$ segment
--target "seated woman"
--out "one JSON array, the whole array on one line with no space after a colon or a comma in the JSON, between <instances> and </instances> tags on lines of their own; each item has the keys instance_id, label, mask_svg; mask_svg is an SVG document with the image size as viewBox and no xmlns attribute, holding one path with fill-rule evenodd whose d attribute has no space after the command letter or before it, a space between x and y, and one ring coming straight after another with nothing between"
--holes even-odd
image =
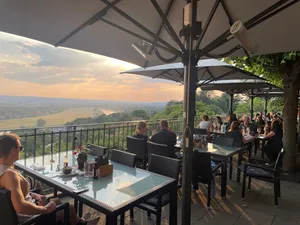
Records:
<instances>
[{"instance_id":1,"label":"seated woman","mask_svg":"<svg viewBox=\"0 0 300 225\"><path fill-rule=\"evenodd\" d=\"M230 137L230 132L231 134L232 132L231 137L234 139L234 143L237 143L233 145L237 146L241 144L245 144L250 142L254 139L256 138L254 137L253 137L245 139L245 138L242 134L239 129L239 125L240 125L238 121L233 121L231 124L229 131L226 133L229 133L229 134L225 135Z\"/></svg>"},{"instance_id":2,"label":"seated woman","mask_svg":"<svg viewBox=\"0 0 300 225\"><path fill-rule=\"evenodd\" d=\"M133 137L141 139L144 139L146 141L150 140L149 139L147 135L144 134L148 131L147 124L145 121L140 121L136 126L136 133L137 134L133 135Z\"/></svg>"},{"instance_id":3,"label":"seated woman","mask_svg":"<svg viewBox=\"0 0 300 225\"><path fill-rule=\"evenodd\" d=\"M56 204L53 202L51 202L46 205L44 205L45 196L30 192L30 185L28 181L14 168L14 164L19 158L20 151L23 149L20 142L20 138L15 134L9 133L11 134L6 134L0 135L0 186L10 191L11 193L11 200L18 217L18 222L24 220L33 215L40 214L48 214L52 212L56 209ZM69 220L71 225L89 224L86 221L77 217L74 207L70 204L70 216ZM56 213L56 217L58 221L63 221L63 211L61 211ZM34 202L35 200L39 202L37 206Z\"/></svg>"},{"instance_id":4,"label":"seated woman","mask_svg":"<svg viewBox=\"0 0 300 225\"><path fill-rule=\"evenodd\" d=\"M219 116L217 116L215 120L214 126L216 130L221 130L221 127L223 123L221 117Z\"/></svg>"},{"instance_id":5,"label":"seated woman","mask_svg":"<svg viewBox=\"0 0 300 225\"><path fill-rule=\"evenodd\" d=\"M266 136L265 134L265 139L267 139L267 143L266 144L263 148L263 151L268 157L271 162L275 162L277 158L279 153L283 147L282 136L283 138L283 133L281 125L279 121L278 120L274 120L271 125L271 130Z\"/></svg>"}]
</instances>

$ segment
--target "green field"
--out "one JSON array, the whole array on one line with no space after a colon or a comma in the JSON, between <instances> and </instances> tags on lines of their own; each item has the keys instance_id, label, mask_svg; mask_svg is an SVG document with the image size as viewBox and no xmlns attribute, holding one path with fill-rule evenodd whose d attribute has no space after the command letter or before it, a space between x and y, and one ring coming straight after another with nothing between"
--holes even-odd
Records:
<instances>
[{"instance_id":1,"label":"green field","mask_svg":"<svg viewBox=\"0 0 300 225\"><path fill-rule=\"evenodd\" d=\"M77 109L69 109L59 113L48 115L36 117L17 119L4 120L0 120L0 129L7 129L20 128L20 126L31 127L35 127L38 119L43 119L47 121L46 126L51 126L62 125L75 119L81 117L90 117L94 116L93 114L93 110L90 108L79 108Z\"/></svg>"}]
</instances>

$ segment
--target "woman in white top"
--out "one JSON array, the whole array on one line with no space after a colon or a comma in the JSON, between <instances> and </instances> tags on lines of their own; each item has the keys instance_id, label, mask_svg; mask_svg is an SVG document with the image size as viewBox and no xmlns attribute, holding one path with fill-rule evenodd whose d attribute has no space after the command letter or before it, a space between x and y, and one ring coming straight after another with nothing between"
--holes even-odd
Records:
<instances>
[{"instance_id":1,"label":"woman in white top","mask_svg":"<svg viewBox=\"0 0 300 225\"><path fill-rule=\"evenodd\" d=\"M213 126L211 121L207 120L210 118L206 115L203 115L202 120L199 124L198 128L199 127L201 129L206 129L209 133L212 129L212 125Z\"/></svg>"}]
</instances>

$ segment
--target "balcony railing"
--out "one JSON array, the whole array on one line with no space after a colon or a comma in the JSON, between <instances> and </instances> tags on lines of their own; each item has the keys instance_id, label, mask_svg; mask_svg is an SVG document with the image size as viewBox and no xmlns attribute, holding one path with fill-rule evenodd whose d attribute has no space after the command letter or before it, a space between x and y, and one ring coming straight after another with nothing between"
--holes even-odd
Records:
<instances>
[{"instance_id":1,"label":"balcony railing","mask_svg":"<svg viewBox=\"0 0 300 225\"><path fill-rule=\"evenodd\" d=\"M88 143L104 146L110 149L118 149L125 150L127 145L126 140L126 136L132 136L135 132L137 121L126 121L128 122L105 123L70 126L51 127L39 128L29 128L9 130L0 130L1 131L12 132L18 134L24 147L24 151L21 151L20 158L24 158L33 157L60 152L77 149L78 146L82 146ZM148 121L148 130L147 135L150 136L159 130L159 121ZM182 131L183 120L169 120L169 126L171 126L173 131L180 132Z\"/></svg>"}]
</instances>

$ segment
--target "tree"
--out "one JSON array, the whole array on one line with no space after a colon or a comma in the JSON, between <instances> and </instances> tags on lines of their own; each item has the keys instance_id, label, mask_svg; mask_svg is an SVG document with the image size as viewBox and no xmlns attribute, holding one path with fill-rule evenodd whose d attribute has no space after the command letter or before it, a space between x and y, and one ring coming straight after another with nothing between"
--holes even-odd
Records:
<instances>
[{"instance_id":1,"label":"tree","mask_svg":"<svg viewBox=\"0 0 300 225\"><path fill-rule=\"evenodd\" d=\"M44 127L46 125L47 121L43 119L38 119L37 122L37 127Z\"/></svg>"},{"instance_id":2,"label":"tree","mask_svg":"<svg viewBox=\"0 0 300 225\"><path fill-rule=\"evenodd\" d=\"M296 159L297 150L296 147L296 127L297 119L298 97L300 86L300 52L293 51L295 52L280 53L260 56L248 57L240 57L232 59L228 58L224 60L238 67L246 70L258 75L261 75L271 83L278 85L284 89L284 102L283 117L284 121L283 126L283 139L284 149L286 150L286 154L284 158L284 169L288 171L295 171L297 166Z\"/></svg>"},{"instance_id":3,"label":"tree","mask_svg":"<svg viewBox=\"0 0 300 225\"><path fill-rule=\"evenodd\" d=\"M132 114L132 116L145 119L147 118L147 112L145 110L137 109L138 110L134 110L131 114Z\"/></svg>"}]
</instances>

